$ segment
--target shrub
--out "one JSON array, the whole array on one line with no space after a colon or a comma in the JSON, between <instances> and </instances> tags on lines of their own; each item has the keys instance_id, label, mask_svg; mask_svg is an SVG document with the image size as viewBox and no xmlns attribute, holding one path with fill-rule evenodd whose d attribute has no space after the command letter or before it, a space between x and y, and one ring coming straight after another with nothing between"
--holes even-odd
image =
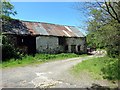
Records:
<instances>
[{"instance_id":1,"label":"shrub","mask_svg":"<svg viewBox=\"0 0 120 90\"><path fill-rule=\"evenodd\" d=\"M2 61L6 61L12 58L18 59L19 57L20 59L22 55L23 54L19 52L21 51L17 48L15 48L13 44L12 45L12 41L11 43L8 37L3 35L2 38Z\"/></svg>"},{"instance_id":2,"label":"shrub","mask_svg":"<svg viewBox=\"0 0 120 90\"><path fill-rule=\"evenodd\" d=\"M116 48L111 47L107 47L107 50L106 48L108 56L114 58L118 58L120 55L120 51L118 47Z\"/></svg>"},{"instance_id":3,"label":"shrub","mask_svg":"<svg viewBox=\"0 0 120 90\"><path fill-rule=\"evenodd\" d=\"M103 77L110 80L120 80L120 60L118 59L113 58L109 58L107 62L106 61L106 65L102 68L102 71L104 75Z\"/></svg>"}]
</instances>

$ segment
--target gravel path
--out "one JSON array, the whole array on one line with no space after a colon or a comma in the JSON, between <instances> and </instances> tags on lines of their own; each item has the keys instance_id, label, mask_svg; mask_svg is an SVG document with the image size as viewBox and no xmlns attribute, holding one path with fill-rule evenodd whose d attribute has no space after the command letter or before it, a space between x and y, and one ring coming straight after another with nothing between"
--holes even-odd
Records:
<instances>
[{"instance_id":1,"label":"gravel path","mask_svg":"<svg viewBox=\"0 0 120 90\"><path fill-rule=\"evenodd\" d=\"M19 88L17 87L24 88L56 88L82 88L89 87L94 83L100 83L104 85L109 85L109 82L103 80L99 82L97 81L92 80L86 73L83 73L83 77L80 79L76 78L70 74L69 69L78 63L89 58L94 57L92 56L88 56L84 57L74 58L64 60L49 62L43 64L32 66L19 67L6 69L2 69L2 84L0 83L1 86L0 87L5 87L5 88L9 87Z\"/></svg>"}]
</instances>

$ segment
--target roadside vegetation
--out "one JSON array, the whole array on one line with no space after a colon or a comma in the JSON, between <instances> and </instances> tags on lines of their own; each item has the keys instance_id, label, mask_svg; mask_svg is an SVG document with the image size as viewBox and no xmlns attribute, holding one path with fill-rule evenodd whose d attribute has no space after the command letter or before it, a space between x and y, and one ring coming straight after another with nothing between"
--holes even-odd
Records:
<instances>
[{"instance_id":1,"label":"roadside vegetation","mask_svg":"<svg viewBox=\"0 0 120 90\"><path fill-rule=\"evenodd\" d=\"M79 5L78 4L77 10L79 10L79 12L84 11L81 13L87 13L85 14L89 16L87 17L92 17L87 20L88 24L87 28L88 32L88 33L86 37L87 41L87 46L91 48L102 49L106 50L107 54L107 56L103 57L96 58L84 61L73 67L73 72L77 74L79 73L79 74L83 71L89 72L93 77L97 78L101 78L111 80L120 80L120 17L120 1L116 2L114 2L104 1L104 2L86 3L83 8L79 7Z\"/></svg>"},{"instance_id":2,"label":"roadside vegetation","mask_svg":"<svg viewBox=\"0 0 120 90\"><path fill-rule=\"evenodd\" d=\"M83 72L89 73L90 77L91 75L93 79L106 79L114 81L119 80L120 80L120 71L119 67L120 69L119 60L116 58L111 58L107 56L103 57L94 58L83 61L72 68L72 73L77 76L79 77L79 75Z\"/></svg>"},{"instance_id":3,"label":"roadside vegetation","mask_svg":"<svg viewBox=\"0 0 120 90\"><path fill-rule=\"evenodd\" d=\"M87 55L79 55L71 53L63 53L59 54L36 54L34 57L29 55L30 56L27 55L23 57L20 59L21 58L17 59L13 59L15 58L7 60L2 62L0 65L2 68L11 67L24 66L28 65L39 64L45 62L56 60L61 60L62 59L63 60L69 58L80 57L85 56Z\"/></svg>"}]
</instances>

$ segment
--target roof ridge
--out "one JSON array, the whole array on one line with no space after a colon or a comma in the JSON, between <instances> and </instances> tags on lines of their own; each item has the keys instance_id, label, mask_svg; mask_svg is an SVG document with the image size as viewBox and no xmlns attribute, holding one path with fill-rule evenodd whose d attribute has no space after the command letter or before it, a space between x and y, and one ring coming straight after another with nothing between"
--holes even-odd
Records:
<instances>
[{"instance_id":1,"label":"roof ridge","mask_svg":"<svg viewBox=\"0 0 120 90\"><path fill-rule=\"evenodd\" d=\"M65 26L73 27L77 27L78 26L69 25L65 25L52 23L46 22L34 21L21 20L19 20L25 22L38 23L50 24L54 25Z\"/></svg>"}]
</instances>

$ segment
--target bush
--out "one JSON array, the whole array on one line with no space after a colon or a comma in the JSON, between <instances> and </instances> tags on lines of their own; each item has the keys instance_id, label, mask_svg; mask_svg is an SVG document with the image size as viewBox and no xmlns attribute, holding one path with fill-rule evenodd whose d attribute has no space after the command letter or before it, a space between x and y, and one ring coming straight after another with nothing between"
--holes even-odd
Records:
<instances>
[{"instance_id":1,"label":"bush","mask_svg":"<svg viewBox=\"0 0 120 90\"><path fill-rule=\"evenodd\" d=\"M108 56L114 58L118 58L120 56L120 52L118 47L114 48L116 47L109 47L111 46L107 47L107 52Z\"/></svg>"},{"instance_id":2,"label":"bush","mask_svg":"<svg viewBox=\"0 0 120 90\"><path fill-rule=\"evenodd\" d=\"M2 38L2 61L6 61L12 58L16 58L15 59L21 58L22 52L21 54L19 49L14 47L14 46L10 41L8 37L3 35Z\"/></svg>"},{"instance_id":3,"label":"bush","mask_svg":"<svg viewBox=\"0 0 120 90\"><path fill-rule=\"evenodd\" d=\"M113 58L115 59L111 58L109 58L107 62L106 61L106 65L102 68L102 71L104 75L103 77L110 80L120 80L120 60L118 59Z\"/></svg>"}]
</instances>

